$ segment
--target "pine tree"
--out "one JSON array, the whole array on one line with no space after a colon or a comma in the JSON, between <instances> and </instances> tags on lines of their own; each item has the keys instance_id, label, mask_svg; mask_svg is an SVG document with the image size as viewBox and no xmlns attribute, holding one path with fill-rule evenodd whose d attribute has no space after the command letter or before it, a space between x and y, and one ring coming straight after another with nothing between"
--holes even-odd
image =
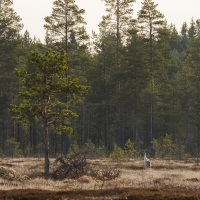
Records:
<instances>
[{"instance_id":1,"label":"pine tree","mask_svg":"<svg viewBox=\"0 0 200 200\"><path fill-rule=\"evenodd\" d=\"M64 49L67 53L68 57L67 62L68 69L69 67L68 75L74 76L78 75L81 79L80 82L86 82L84 75L88 65L90 58L88 48L88 36L85 27L86 23L83 16L85 14L85 10L78 7L74 0L55 0L53 4L53 8L52 13L50 16L45 17L45 22L46 22L44 26L46 30L46 41L49 47L55 50L59 50ZM66 155L66 144L67 140L66 136L62 134L63 154ZM67 102L68 100L66 97L65 101Z\"/></svg>"},{"instance_id":2,"label":"pine tree","mask_svg":"<svg viewBox=\"0 0 200 200\"><path fill-rule=\"evenodd\" d=\"M104 0L105 2L106 8L107 6L106 10L108 13L109 14L104 17L104 20L107 24L110 30L115 34L116 40L116 59L115 57L116 66L119 67L120 65L120 47L124 41L124 39L126 31L132 27L133 23L132 14L133 16L133 9L132 7L135 0Z\"/></svg>"},{"instance_id":3,"label":"pine tree","mask_svg":"<svg viewBox=\"0 0 200 200\"><path fill-rule=\"evenodd\" d=\"M120 69L122 65L122 54L121 52L125 43L126 37L126 32L133 27L133 5L135 1L136 0L104 0L106 8L106 10L108 14L102 18L104 19L103 20L100 26L106 27L107 32L108 32L113 35L113 38L115 42L113 47L115 50L114 61L115 63L116 73L112 75L116 76L115 77L116 86L115 95L115 102L116 108L115 115L115 124L117 125L116 130L116 135L119 136L118 142L120 146L123 146L124 125L123 120L121 120L122 115L123 117L121 102L120 94L122 85L122 81L120 79ZM122 135L122 139L120 139L120 135Z\"/></svg>"},{"instance_id":4,"label":"pine tree","mask_svg":"<svg viewBox=\"0 0 200 200\"><path fill-rule=\"evenodd\" d=\"M199 19L197 20L196 21L196 36L200 36L200 19Z\"/></svg>"},{"instance_id":5,"label":"pine tree","mask_svg":"<svg viewBox=\"0 0 200 200\"><path fill-rule=\"evenodd\" d=\"M1 80L5 84L6 83L10 84L8 80L12 77L12 73L15 65L15 62L17 58L16 48L18 47L19 43L19 32L21 31L22 27L21 20L19 16L15 13L11 6L12 6L12 1L10 0L1 0L0 17L0 60ZM0 92L6 94L9 90L9 86L7 88L3 87L7 90L3 91ZM10 83L12 82L10 79Z\"/></svg>"},{"instance_id":6,"label":"pine tree","mask_svg":"<svg viewBox=\"0 0 200 200\"><path fill-rule=\"evenodd\" d=\"M0 144L3 150L5 149L6 140L14 136L14 130L13 132L14 126L11 121L9 111L9 104L12 100L16 92L17 88L17 81L13 74L14 70L19 58L20 50L20 40L19 33L23 26L22 26L20 17L16 14L12 7L12 0L1 0L0 5L0 95L1 112L0 115L0 126L1 130L0 139Z\"/></svg>"},{"instance_id":7,"label":"pine tree","mask_svg":"<svg viewBox=\"0 0 200 200\"><path fill-rule=\"evenodd\" d=\"M33 119L36 118L40 120L43 128L45 167L44 166L45 177L48 178L49 174L49 129L51 128L55 129L59 133L64 133L68 134L72 132L71 120L78 115L70 109L71 104L79 101L81 96L85 93L88 88L79 84L78 79L73 79L68 76L66 77L67 66L66 65L66 55L64 51L59 53L48 51L43 55L36 51L31 53L32 66L35 70L31 73L25 69L17 69L16 73L20 79L23 85L22 89L20 92L20 105L12 105L11 110L15 117L15 119L23 123L27 121L29 122ZM68 95L68 103L63 102L59 95Z\"/></svg>"},{"instance_id":8,"label":"pine tree","mask_svg":"<svg viewBox=\"0 0 200 200\"><path fill-rule=\"evenodd\" d=\"M158 31L157 43L156 44L157 54L155 63L159 64L159 67L157 71L156 78L157 86L158 93L156 94L157 98L156 107L156 112L155 114L157 123L156 124L156 129L157 133L156 137L163 137L166 133L173 134L174 138L177 136L177 124L174 122L178 116L177 115L177 110L176 105L178 100L177 97L177 90L178 86L176 84L176 77L179 72L179 56L177 59L176 51L171 48L171 31L166 26ZM178 124L178 119L177 122Z\"/></svg>"},{"instance_id":9,"label":"pine tree","mask_svg":"<svg viewBox=\"0 0 200 200\"><path fill-rule=\"evenodd\" d=\"M144 49L146 49L146 45L143 40L142 36L138 35L137 30L134 29L129 31L128 39L127 40L127 44L124 51L123 62L121 75L123 78L125 83L122 89L122 99L124 112L126 113L126 132L129 132L129 135L126 135L130 138L133 138L137 149L139 148L140 142L146 138L145 132L146 130L146 126L144 122L145 121L146 109L144 97L146 88L147 88L149 77L148 69L146 67L146 62L148 61L148 57Z\"/></svg>"},{"instance_id":10,"label":"pine tree","mask_svg":"<svg viewBox=\"0 0 200 200\"><path fill-rule=\"evenodd\" d=\"M93 57L93 64L86 74L88 81L91 86L91 92L88 96L88 100L90 108L88 112L89 116L93 118L92 123L89 121L90 127L91 132L87 134L91 136L92 142L99 146L105 146L108 150L110 147L111 135L109 129L112 119L110 111L112 108L110 101L113 96L114 91L115 87L115 83L112 82L112 75L115 70L115 59L112 58L115 57L115 44L116 40L114 35L110 31L107 26L107 24L104 20L99 24L100 32L98 35L93 34L93 42L94 46L93 48L95 53ZM100 137L96 137L97 134Z\"/></svg>"},{"instance_id":11,"label":"pine tree","mask_svg":"<svg viewBox=\"0 0 200 200\"><path fill-rule=\"evenodd\" d=\"M157 10L157 4L156 4L151 0L143 0L141 9L138 14L138 25L139 33L145 37L148 45L147 50L148 57L149 57L147 66L150 74L149 85L149 106L150 118L149 137L150 145L152 140L155 135L155 110L156 98L155 100L157 90L155 76L157 72L156 64L155 63L156 59L156 55L155 42L158 35L158 30L164 26L166 24L164 20L164 15Z\"/></svg>"},{"instance_id":12,"label":"pine tree","mask_svg":"<svg viewBox=\"0 0 200 200\"><path fill-rule=\"evenodd\" d=\"M64 49L67 53L68 57L67 64L70 70L67 72L71 75L77 75L81 76L83 81L85 81L84 76L85 72L90 61L90 57L88 48L89 40L88 42L89 37L86 32L85 27L86 23L84 19L85 10L78 7L74 0L55 0L53 6L52 15L45 17L45 22L46 22L44 26L46 30L46 36L45 40L48 47L55 50L60 50Z\"/></svg>"},{"instance_id":13,"label":"pine tree","mask_svg":"<svg viewBox=\"0 0 200 200\"><path fill-rule=\"evenodd\" d=\"M45 17L45 21L46 23L44 26L45 28L48 32L48 38L50 38L52 42L55 46L57 43L59 49L65 49L69 56L70 58L70 47L73 43L74 42L70 39L73 37L79 45L80 44L84 44L87 38L88 40L88 35L86 34L85 25L86 24L83 17L85 10L83 9L79 9L74 0L55 0L53 6L53 8L51 16L49 16Z\"/></svg>"},{"instance_id":14,"label":"pine tree","mask_svg":"<svg viewBox=\"0 0 200 200\"><path fill-rule=\"evenodd\" d=\"M183 68L183 74L182 78L183 82L182 87L184 91L182 104L185 118L185 126L186 144L187 150L190 150L193 155L197 155L199 151L200 147L199 136L199 131L200 125L199 127L200 121L200 91L200 73L199 69L200 65L199 63L200 55L200 39L196 37L191 43L186 53L186 59Z\"/></svg>"}]
</instances>

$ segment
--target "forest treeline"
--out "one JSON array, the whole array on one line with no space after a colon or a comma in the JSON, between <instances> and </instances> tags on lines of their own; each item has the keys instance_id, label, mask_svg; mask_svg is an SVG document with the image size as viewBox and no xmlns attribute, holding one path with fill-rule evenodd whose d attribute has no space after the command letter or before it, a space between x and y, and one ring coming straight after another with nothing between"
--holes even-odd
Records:
<instances>
[{"instance_id":1,"label":"forest treeline","mask_svg":"<svg viewBox=\"0 0 200 200\"><path fill-rule=\"evenodd\" d=\"M30 123L25 124L18 120L14 120L10 105L20 105L19 95L22 90L23 86L16 75L16 70L26 69L30 74L34 74L33 65L31 61L31 52L36 50L43 55L49 50L56 52L66 51L67 72L66 76L73 78L78 78L80 83L90 88L83 101L75 98L70 103L70 109L78 115L76 119L71 119L70 123L73 129L68 132L57 131L53 129L50 130L50 155L54 156L67 153L72 146L76 145L82 147L89 146L96 155L110 155L114 157L132 147L136 153L146 150L153 156L171 156L175 154L179 158L183 156L200 156L200 20L191 19L191 24L183 23L181 30L177 30L175 25L168 24L163 14L157 10L157 5L151 0L144 0L136 19L132 18L136 0L104 0L107 15L103 16L99 26L99 33L94 33L90 38L85 27L84 10L78 7L74 0L54 0L52 14L45 17L44 27L46 31L45 43L38 39L30 37L28 30L21 34L23 26L20 17L12 8L12 0L0 0L0 7L0 146L0 156L43 156L43 139L42 124L35 118L31 118ZM68 103L68 96L62 95L58 98L62 98Z\"/></svg>"}]
</instances>

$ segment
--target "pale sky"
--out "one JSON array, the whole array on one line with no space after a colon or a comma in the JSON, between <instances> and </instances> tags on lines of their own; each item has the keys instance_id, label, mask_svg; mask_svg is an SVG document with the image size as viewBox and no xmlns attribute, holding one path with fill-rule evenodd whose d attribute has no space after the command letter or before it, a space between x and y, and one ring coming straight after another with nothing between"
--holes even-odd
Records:
<instances>
[{"instance_id":1,"label":"pale sky","mask_svg":"<svg viewBox=\"0 0 200 200\"><path fill-rule=\"evenodd\" d=\"M42 42L44 41L45 33L43 26L45 22L44 19L47 16L51 15L53 3L53 0L13 0L13 7L16 13L22 18L22 22L24 25L24 30L22 31L28 30L32 38L33 37L39 38ZM157 9L163 14L164 14L168 24L175 24L179 32L181 25L182 27L183 22L187 22L189 26L192 16L194 20L200 19L200 0L153 0L158 5ZM81 8L86 9L85 20L87 23L87 31L90 35L92 31L98 32L98 25L102 18L105 13L105 9L104 4L102 0L75 0L76 4ZM140 8L142 0L136 0L136 2L134 5L134 17L136 18L138 12Z\"/></svg>"}]
</instances>

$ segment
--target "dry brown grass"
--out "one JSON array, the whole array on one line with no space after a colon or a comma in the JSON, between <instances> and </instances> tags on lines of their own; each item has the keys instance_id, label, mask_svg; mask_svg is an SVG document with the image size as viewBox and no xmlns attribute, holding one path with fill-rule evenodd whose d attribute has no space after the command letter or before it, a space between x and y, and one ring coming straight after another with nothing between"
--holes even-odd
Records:
<instances>
[{"instance_id":1,"label":"dry brown grass","mask_svg":"<svg viewBox=\"0 0 200 200\"><path fill-rule=\"evenodd\" d=\"M23 179L13 179L11 180L0 177L0 197L6 197L4 195L12 194L12 190L16 191L20 194L26 193L28 191L34 191L34 194L38 193L38 195L45 194L47 193L43 191L49 191L48 195L54 192L54 197L59 195L58 199L61 199L62 193L66 195L72 191L76 192L77 195L84 191L88 191L88 195L92 195L96 194L100 191L106 193L108 198L109 194L114 193L115 199L125 199L118 196L126 196L126 199L131 199L131 195L133 195L140 191L140 199L146 199L141 197L142 193L149 191L153 195L153 191L149 188L154 188L157 192L154 194L161 192L163 195L157 195L162 197L165 193L165 198L160 198L161 199L165 199L172 194L165 191L173 191L180 194L178 199L184 199L184 197L195 199L200 199L200 175L200 166L194 159L186 160L151 160L152 164L152 168L147 169L143 168L143 160L134 159L124 162L115 162L108 159L100 160L90 160L88 161L93 168L97 167L102 170L109 169L117 169L121 171L120 176L113 180L106 181L97 179L89 175L85 175L75 180L73 179L65 179L61 181L50 180L45 180L43 177L43 159L37 158L21 158L14 159L2 158L0 161L0 167L11 169L17 172L18 176L27 177ZM54 158L51 161L51 172L55 169ZM82 197L76 199L83 199L83 195ZM32 199L36 199L35 195ZM4 192L9 191L9 194ZM132 199L137 199L136 196ZM49 199L55 199L53 198L48 198ZM154 199L159 199L157 198L151 198Z\"/></svg>"}]
</instances>

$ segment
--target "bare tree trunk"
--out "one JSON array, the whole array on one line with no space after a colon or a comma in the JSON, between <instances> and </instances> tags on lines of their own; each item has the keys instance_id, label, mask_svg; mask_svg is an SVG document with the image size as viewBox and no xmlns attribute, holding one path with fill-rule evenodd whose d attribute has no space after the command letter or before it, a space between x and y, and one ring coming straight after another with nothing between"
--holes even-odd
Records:
<instances>
[{"instance_id":1,"label":"bare tree trunk","mask_svg":"<svg viewBox=\"0 0 200 200\"><path fill-rule=\"evenodd\" d=\"M189 95L191 94L188 94L187 101L187 111L186 118L187 120L186 125L187 123L186 132L186 142L185 147L186 145L186 150L189 151L190 149L190 143L191 135L190 137L191 131L191 124L190 109L190 104Z\"/></svg>"},{"instance_id":2,"label":"bare tree trunk","mask_svg":"<svg viewBox=\"0 0 200 200\"><path fill-rule=\"evenodd\" d=\"M119 0L117 0L117 31L116 35L117 39L116 50L116 65L118 69L120 66L119 50L120 46L120 38L121 40L120 35L120 26L119 28L120 24L120 15L119 13L120 9L119 5L120 7L119 2ZM120 81L119 83L119 90L120 88Z\"/></svg>"},{"instance_id":3,"label":"bare tree trunk","mask_svg":"<svg viewBox=\"0 0 200 200\"><path fill-rule=\"evenodd\" d=\"M49 161L49 133L47 121L45 121L44 124L44 142L45 158L45 164L44 168L45 176L46 179L49 178L49 164L50 166Z\"/></svg>"},{"instance_id":4,"label":"bare tree trunk","mask_svg":"<svg viewBox=\"0 0 200 200\"><path fill-rule=\"evenodd\" d=\"M66 157L67 153L67 135L64 133L62 133L62 138L61 136L62 140L62 152L64 157Z\"/></svg>"},{"instance_id":5,"label":"bare tree trunk","mask_svg":"<svg viewBox=\"0 0 200 200\"><path fill-rule=\"evenodd\" d=\"M153 62L153 35L152 31L153 33L152 21L150 24L150 65L151 81L151 92L150 96L151 94L150 101L151 101L150 104L150 133L149 137L150 141L150 145L153 145L151 144L154 137L154 109L154 82L153 71L154 73L153 65L154 67Z\"/></svg>"},{"instance_id":6,"label":"bare tree trunk","mask_svg":"<svg viewBox=\"0 0 200 200\"><path fill-rule=\"evenodd\" d=\"M139 120L138 113L136 110L136 114L134 115L136 115L135 120L135 138L133 138L133 141L135 141L135 145L136 149L139 149Z\"/></svg>"}]
</instances>

